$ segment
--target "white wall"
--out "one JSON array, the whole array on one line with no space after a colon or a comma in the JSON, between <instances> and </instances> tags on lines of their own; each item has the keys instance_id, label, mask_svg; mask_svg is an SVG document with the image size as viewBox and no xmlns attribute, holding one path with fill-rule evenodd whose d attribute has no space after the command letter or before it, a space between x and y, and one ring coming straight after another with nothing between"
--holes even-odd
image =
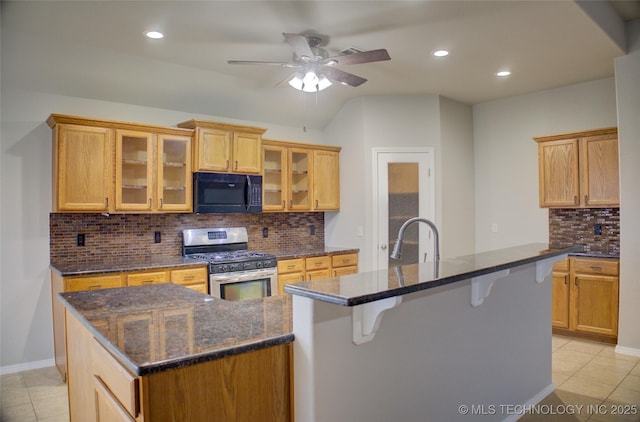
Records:
<instances>
[{"instance_id":1,"label":"white wall","mask_svg":"<svg viewBox=\"0 0 640 422\"><path fill-rule=\"evenodd\" d=\"M441 240L442 253L444 257L460 256L475 253L475 202L473 124L472 107L440 96L441 136L442 158L440 172L442 181L441 192L442 209L441 222L445 234Z\"/></svg>"},{"instance_id":2,"label":"white wall","mask_svg":"<svg viewBox=\"0 0 640 422\"><path fill-rule=\"evenodd\" d=\"M316 131L303 132L301 128L278 126L262 122L240 122L217 116L197 115L181 112L33 92L12 87L11 81L2 79L1 170L1 185L0 246L2 250L0 276L0 313L1 333L0 366L3 371L18 369L24 364L39 366L53 364L53 341L51 311L51 294L49 272L49 214L51 210L51 131L45 122L50 113L56 113L173 126L182 121L194 118L243 123L268 128L265 136L280 139L288 139L314 143L324 143L323 133Z\"/></svg>"},{"instance_id":3,"label":"white wall","mask_svg":"<svg viewBox=\"0 0 640 422\"><path fill-rule=\"evenodd\" d=\"M620 310L618 343L620 348L640 356L640 219L640 190L637 185L640 180L640 33L640 19L627 24L628 43L631 52L627 56L616 59L615 68L618 117L621 187L620 232L621 236L620 295Z\"/></svg>"},{"instance_id":4,"label":"white wall","mask_svg":"<svg viewBox=\"0 0 640 422\"><path fill-rule=\"evenodd\" d=\"M548 242L548 211L538 207L538 172L537 145L532 138L538 136L616 126L616 106L614 78L599 80L473 105L473 127L474 131L476 204L475 208L476 238L476 248L478 252L534 242ZM494 222L499 230L494 234L491 229Z\"/></svg>"},{"instance_id":5,"label":"white wall","mask_svg":"<svg viewBox=\"0 0 640 422\"><path fill-rule=\"evenodd\" d=\"M437 96L390 96L359 98L346 104L325 131L325 139L342 147L341 158L341 212L325 216L327 245L360 247L360 270L373 269L373 256L376 246L373 242L373 214L372 147L435 147L436 220L442 239L441 256L445 257L473 252L474 221L473 214L473 156L471 107ZM363 227L363 238L357 235L358 226Z\"/></svg>"}]
</instances>

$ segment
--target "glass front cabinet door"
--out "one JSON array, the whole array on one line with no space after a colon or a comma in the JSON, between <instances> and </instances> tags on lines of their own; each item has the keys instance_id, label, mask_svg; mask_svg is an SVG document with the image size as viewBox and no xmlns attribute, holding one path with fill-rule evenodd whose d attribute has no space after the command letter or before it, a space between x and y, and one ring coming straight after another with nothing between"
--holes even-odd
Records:
<instances>
[{"instance_id":1,"label":"glass front cabinet door","mask_svg":"<svg viewBox=\"0 0 640 422\"><path fill-rule=\"evenodd\" d=\"M170 135L159 134L157 138L158 162L158 190L157 188L158 201L157 205L160 211L190 211L192 208L192 196L191 159L191 144L192 138L188 136Z\"/></svg>"},{"instance_id":2,"label":"glass front cabinet door","mask_svg":"<svg viewBox=\"0 0 640 422\"><path fill-rule=\"evenodd\" d=\"M116 130L116 210L131 211L149 211L153 209L153 192L152 188L153 176L153 147L154 135L150 133L125 130Z\"/></svg>"}]
</instances>

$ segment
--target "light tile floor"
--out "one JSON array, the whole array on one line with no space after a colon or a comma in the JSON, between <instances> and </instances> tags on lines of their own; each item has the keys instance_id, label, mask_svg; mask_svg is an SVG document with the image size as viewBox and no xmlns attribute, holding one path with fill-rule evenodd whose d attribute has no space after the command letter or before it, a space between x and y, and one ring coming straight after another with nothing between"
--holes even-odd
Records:
<instances>
[{"instance_id":1,"label":"light tile floor","mask_svg":"<svg viewBox=\"0 0 640 422\"><path fill-rule=\"evenodd\" d=\"M555 336L552 340L552 377L556 390L531 409L540 414L526 414L519 420L522 422L551 421L586 421L605 422L609 421L640 422L640 358L614 353L615 346ZM0 376L1 392L0 422L24 422L39 421L56 422L69 421L66 386L62 381L55 367L51 367ZM613 415L614 411L627 414Z\"/></svg>"}]
</instances>

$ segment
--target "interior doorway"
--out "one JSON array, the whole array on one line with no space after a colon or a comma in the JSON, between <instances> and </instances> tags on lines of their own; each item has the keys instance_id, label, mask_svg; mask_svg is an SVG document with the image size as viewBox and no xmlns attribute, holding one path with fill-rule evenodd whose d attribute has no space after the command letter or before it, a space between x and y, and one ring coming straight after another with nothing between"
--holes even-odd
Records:
<instances>
[{"instance_id":1,"label":"interior doorway","mask_svg":"<svg viewBox=\"0 0 640 422\"><path fill-rule=\"evenodd\" d=\"M435 221L434 148L373 148L374 210L373 214L374 236L374 268L379 269L388 268L390 259L389 255L396 239L399 228L407 219L418 216ZM423 224L414 224L407 229L403 247L402 263L411 263L423 261L425 256L432 257L433 251L432 242L426 241L431 238L431 230Z\"/></svg>"}]
</instances>

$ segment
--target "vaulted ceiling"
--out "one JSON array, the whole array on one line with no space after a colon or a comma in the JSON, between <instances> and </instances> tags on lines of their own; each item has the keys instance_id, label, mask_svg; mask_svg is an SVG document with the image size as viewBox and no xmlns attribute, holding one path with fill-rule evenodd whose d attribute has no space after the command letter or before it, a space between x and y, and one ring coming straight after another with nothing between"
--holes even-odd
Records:
<instances>
[{"instance_id":1,"label":"vaulted ceiling","mask_svg":"<svg viewBox=\"0 0 640 422\"><path fill-rule=\"evenodd\" d=\"M104 100L283 125L323 128L349 99L362 96L436 94L470 104L613 76L613 59L625 53L624 39L619 36L624 20L639 18L639 1L577 3L573 1L270 1L2 1L2 83L48 93ZM349 48L360 50L387 49L392 60L342 67L346 70L369 80L357 88L336 84L317 94L302 93L287 86L274 87L293 71L278 66L230 66L226 60L290 61L293 52L281 33L321 34L328 52L334 56ZM152 28L166 33L163 40L150 40L143 35ZM431 54L438 49L450 50L448 57L438 58ZM510 77L496 78L497 70L511 70Z\"/></svg>"}]
</instances>

